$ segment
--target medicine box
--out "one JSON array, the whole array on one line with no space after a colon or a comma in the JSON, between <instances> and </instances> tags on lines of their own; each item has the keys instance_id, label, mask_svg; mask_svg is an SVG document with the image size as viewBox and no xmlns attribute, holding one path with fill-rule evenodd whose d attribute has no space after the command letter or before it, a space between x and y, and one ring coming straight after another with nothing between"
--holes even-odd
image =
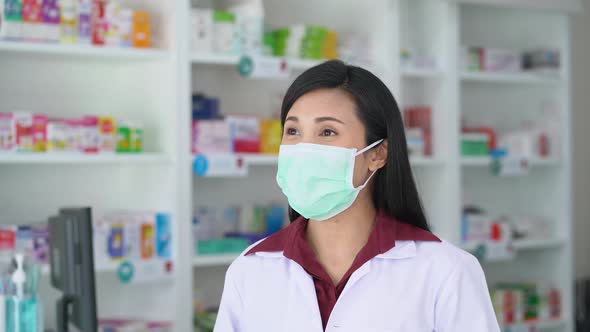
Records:
<instances>
[{"instance_id":1,"label":"medicine box","mask_svg":"<svg viewBox=\"0 0 590 332\"><path fill-rule=\"evenodd\" d=\"M195 154L204 153L204 154L211 153L231 153L233 150L229 122L225 120L195 120L193 123L193 151Z\"/></svg>"},{"instance_id":2,"label":"medicine box","mask_svg":"<svg viewBox=\"0 0 590 332\"><path fill-rule=\"evenodd\" d=\"M260 120L257 116L241 115L229 115L226 119L229 125L233 142L233 151L236 153L260 153Z\"/></svg>"},{"instance_id":3,"label":"medicine box","mask_svg":"<svg viewBox=\"0 0 590 332\"><path fill-rule=\"evenodd\" d=\"M2 15L2 19L0 19L0 39L4 39L17 40L22 37L22 14L23 4L22 0L0 0L2 3L0 10L0 15Z\"/></svg>"},{"instance_id":4,"label":"medicine box","mask_svg":"<svg viewBox=\"0 0 590 332\"><path fill-rule=\"evenodd\" d=\"M48 119L46 115L33 115L32 131L33 147L33 152L45 152L47 148L47 129Z\"/></svg>"},{"instance_id":5,"label":"medicine box","mask_svg":"<svg viewBox=\"0 0 590 332\"><path fill-rule=\"evenodd\" d=\"M490 154L489 147L489 136L485 134L475 133L462 133L461 136L461 154L464 156L486 156Z\"/></svg>"},{"instance_id":6,"label":"medicine box","mask_svg":"<svg viewBox=\"0 0 590 332\"><path fill-rule=\"evenodd\" d=\"M151 34L150 13L138 11L133 13L132 32L132 41L133 47L138 48L147 48L151 47Z\"/></svg>"},{"instance_id":7,"label":"medicine box","mask_svg":"<svg viewBox=\"0 0 590 332\"><path fill-rule=\"evenodd\" d=\"M59 24L60 20L60 9L58 4L58 0L42 0L42 9L41 18L42 24L41 31L42 29L41 38L42 40L51 42L55 42L59 41L60 33L60 28Z\"/></svg>"},{"instance_id":8,"label":"medicine box","mask_svg":"<svg viewBox=\"0 0 590 332\"><path fill-rule=\"evenodd\" d=\"M238 54L239 50L238 31L235 22L235 18L233 14L229 12L215 10L213 14L213 28L214 34L212 47L215 53L224 54Z\"/></svg>"},{"instance_id":9,"label":"medicine box","mask_svg":"<svg viewBox=\"0 0 590 332\"><path fill-rule=\"evenodd\" d=\"M81 119L80 127L82 139L81 144L81 148L82 152L87 153L95 153L99 152L100 138L99 130L98 125L98 117L94 116L86 116Z\"/></svg>"},{"instance_id":10,"label":"medicine box","mask_svg":"<svg viewBox=\"0 0 590 332\"><path fill-rule=\"evenodd\" d=\"M33 114L26 112L15 112L14 117L16 125L16 137L17 151L24 152L33 152Z\"/></svg>"},{"instance_id":11,"label":"medicine box","mask_svg":"<svg viewBox=\"0 0 590 332\"><path fill-rule=\"evenodd\" d=\"M11 152L16 151L16 124L14 116L12 113L0 113L0 152Z\"/></svg>"},{"instance_id":12,"label":"medicine box","mask_svg":"<svg viewBox=\"0 0 590 332\"><path fill-rule=\"evenodd\" d=\"M213 25L213 10L209 9L192 9L191 12L190 23L191 47L193 51L201 53L211 53L213 50L214 30Z\"/></svg>"},{"instance_id":13,"label":"medicine box","mask_svg":"<svg viewBox=\"0 0 590 332\"><path fill-rule=\"evenodd\" d=\"M117 143L117 136L115 119L111 117L99 117L98 120L99 144L99 151L102 153L113 153L116 151Z\"/></svg>"}]
</instances>

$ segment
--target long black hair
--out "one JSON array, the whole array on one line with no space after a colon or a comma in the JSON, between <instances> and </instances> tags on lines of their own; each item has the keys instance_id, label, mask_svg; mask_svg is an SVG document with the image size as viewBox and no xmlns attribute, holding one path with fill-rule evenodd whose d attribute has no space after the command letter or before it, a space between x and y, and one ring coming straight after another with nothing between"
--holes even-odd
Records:
<instances>
[{"instance_id":1,"label":"long black hair","mask_svg":"<svg viewBox=\"0 0 590 332\"><path fill-rule=\"evenodd\" d=\"M283 127L288 113L295 101L305 94L314 90L325 88L334 88L341 89L347 92L354 98L357 108L357 115L366 128L366 145L382 139L388 142L387 164L375 173L372 196L375 207L378 211L405 223L411 224L425 230L430 230L428 225L413 177L408 155L403 123L398 105L391 92L383 82L370 72L362 68L346 64L338 60L332 60L309 69L296 78L287 91L282 104L281 113L281 119ZM292 222L300 216L296 211L290 208L288 213Z\"/></svg>"}]
</instances>

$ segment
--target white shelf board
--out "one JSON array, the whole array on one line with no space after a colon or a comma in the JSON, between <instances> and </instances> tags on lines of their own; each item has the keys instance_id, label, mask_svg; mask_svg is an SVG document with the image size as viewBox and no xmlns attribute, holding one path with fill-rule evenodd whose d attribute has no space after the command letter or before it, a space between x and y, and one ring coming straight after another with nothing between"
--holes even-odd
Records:
<instances>
[{"instance_id":1,"label":"white shelf board","mask_svg":"<svg viewBox=\"0 0 590 332\"><path fill-rule=\"evenodd\" d=\"M503 325L501 329L509 328L513 330L520 329L525 330L530 330L535 328L540 330L551 329L556 329L564 327L566 325L566 321L562 319L554 319L556 320L536 321L530 322L526 322L515 324Z\"/></svg>"},{"instance_id":2,"label":"white shelf board","mask_svg":"<svg viewBox=\"0 0 590 332\"><path fill-rule=\"evenodd\" d=\"M112 273L116 272L118 268L118 264L113 263L107 266L103 266L96 268L95 266L95 272L98 273ZM42 265L41 270L41 275L44 276L49 276L50 274L50 266L48 265Z\"/></svg>"},{"instance_id":3,"label":"white shelf board","mask_svg":"<svg viewBox=\"0 0 590 332\"><path fill-rule=\"evenodd\" d=\"M547 249L556 248L560 247L564 245L566 241L560 238L549 238L545 239L537 239L515 240L513 241L512 245L515 251L521 251L540 250ZM464 250L471 251L475 250L482 242L469 242L467 243L463 243L461 246Z\"/></svg>"},{"instance_id":4,"label":"white shelf board","mask_svg":"<svg viewBox=\"0 0 590 332\"><path fill-rule=\"evenodd\" d=\"M560 77L558 77L547 75L531 73L504 73L482 72L464 72L460 75L463 82L487 82L496 83L519 84L555 85L561 83Z\"/></svg>"},{"instance_id":5,"label":"white shelf board","mask_svg":"<svg viewBox=\"0 0 590 332\"><path fill-rule=\"evenodd\" d=\"M151 164L165 164L171 162L171 158L164 154L152 153L126 154L69 154L47 153L0 153L0 165L5 164L127 164L136 163L140 164L144 163Z\"/></svg>"},{"instance_id":6,"label":"white shelf board","mask_svg":"<svg viewBox=\"0 0 590 332\"><path fill-rule=\"evenodd\" d=\"M214 65L237 66L241 56L237 55L222 55L203 53L193 53L191 56L191 62L194 64ZM291 69L298 70L304 70L310 68L323 62L323 60L294 59L293 59L286 58L287 61Z\"/></svg>"},{"instance_id":7,"label":"white shelf board","mask_svg":"<svg viewBox=\"0 0 590 332\"><path fill-rule=\"evenodd\" d=\"M444 74L441 70L436 68L432 69L426 69L409 67L407 68L402 68L401 73L403 78L438 78L443 76Z\"/></svg>"},{"instance_id":8,"label":"white shelf board","mask_svg":"<svg viewBox=\"0 0 590 332\"><path fill-rule=\"evenodd\" d=\"M196 255L193 259L193 267L203 267L224 266L229 265L240 255L237 253L233 254L223 254L215 255L217 254L205 255Z\"/></svg>"},{"instance_id":9,"label":"white shelf board","mask_svg":"<svg viewBox=\"0 0 590 332\"><path fill-rule=\"evenodd\" d=\"M122 47L102 47L89 45L71 44L73 45L54 43L38 43L28 42L0 41L0 55L6 52L47 55L80 56L102 58L124 59L133 60L160 60L168 58L169 52L163 50L153 49L124 48Z\"/></svg>"},{"instance_id":10,"label":"white shelf board","mask_svg":"<svg viewBox=\"0 0 590 332\"><path fill-rule=\"evenodd\" d=\"M488 156L482 157L461 157L461 165L465 166L474 167L485 167L489 166L492 161L492 158ZM555 158L541 159L536 158L530 160L530 166L556 166L560 165L560 160Z\"/></svg>"}]
</instances>

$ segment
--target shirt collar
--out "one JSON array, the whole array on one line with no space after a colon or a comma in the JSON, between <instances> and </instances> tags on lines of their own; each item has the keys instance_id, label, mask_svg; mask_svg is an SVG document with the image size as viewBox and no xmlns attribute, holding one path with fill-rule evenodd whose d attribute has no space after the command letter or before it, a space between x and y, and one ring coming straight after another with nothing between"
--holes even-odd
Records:
<instances>
[{"instance_id":1,"label":"shirt collar","mask_svg":"<svg viewBox=\"0 0 590 332\"><path fill-rule=\"evenodd\" d=\"M360 254L368 255L379 258L402 258L414 256L416 249L414 242L419 241L433 241L440 242L441 240L430 232L409 224L401 222L392 217L388 216L381 212L379 212L376 218L376 222L367 242ZM305 231L307 226L308 220L301 216L287 227L262 241L247 252L246 255L254 254L267 257L287 257L297 261L304 260L310 255L314 256L306 242ZM391 250L396 246L396 242L400 242L396 250Z\"/></svg>"}]
</instances>

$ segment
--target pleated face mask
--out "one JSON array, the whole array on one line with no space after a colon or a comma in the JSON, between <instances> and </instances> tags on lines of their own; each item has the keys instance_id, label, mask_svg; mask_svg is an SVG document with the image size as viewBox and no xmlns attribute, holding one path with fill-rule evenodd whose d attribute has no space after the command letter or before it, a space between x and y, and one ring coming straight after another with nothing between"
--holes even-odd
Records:
<instances>
[{"instance_id":1,"label":"pleated face mask","mask_svg":"<svg viewBox=\"0 0 590 332\"><path fill-rule=\"evenodd\" d=\"M349 208L354 202L359 193L367 184L376 171L371 174L364 184L355 188L353 182L353 177L355 161L355 157L369 150L382 142L382 138L358 152L355 148L351 149L317 144L301 143L293 145L281 145L279 155L277 182L282 191L288 199L290 206L304 218L316 220L325 220L335 216Z\"/></svg>"}]
</instances>

